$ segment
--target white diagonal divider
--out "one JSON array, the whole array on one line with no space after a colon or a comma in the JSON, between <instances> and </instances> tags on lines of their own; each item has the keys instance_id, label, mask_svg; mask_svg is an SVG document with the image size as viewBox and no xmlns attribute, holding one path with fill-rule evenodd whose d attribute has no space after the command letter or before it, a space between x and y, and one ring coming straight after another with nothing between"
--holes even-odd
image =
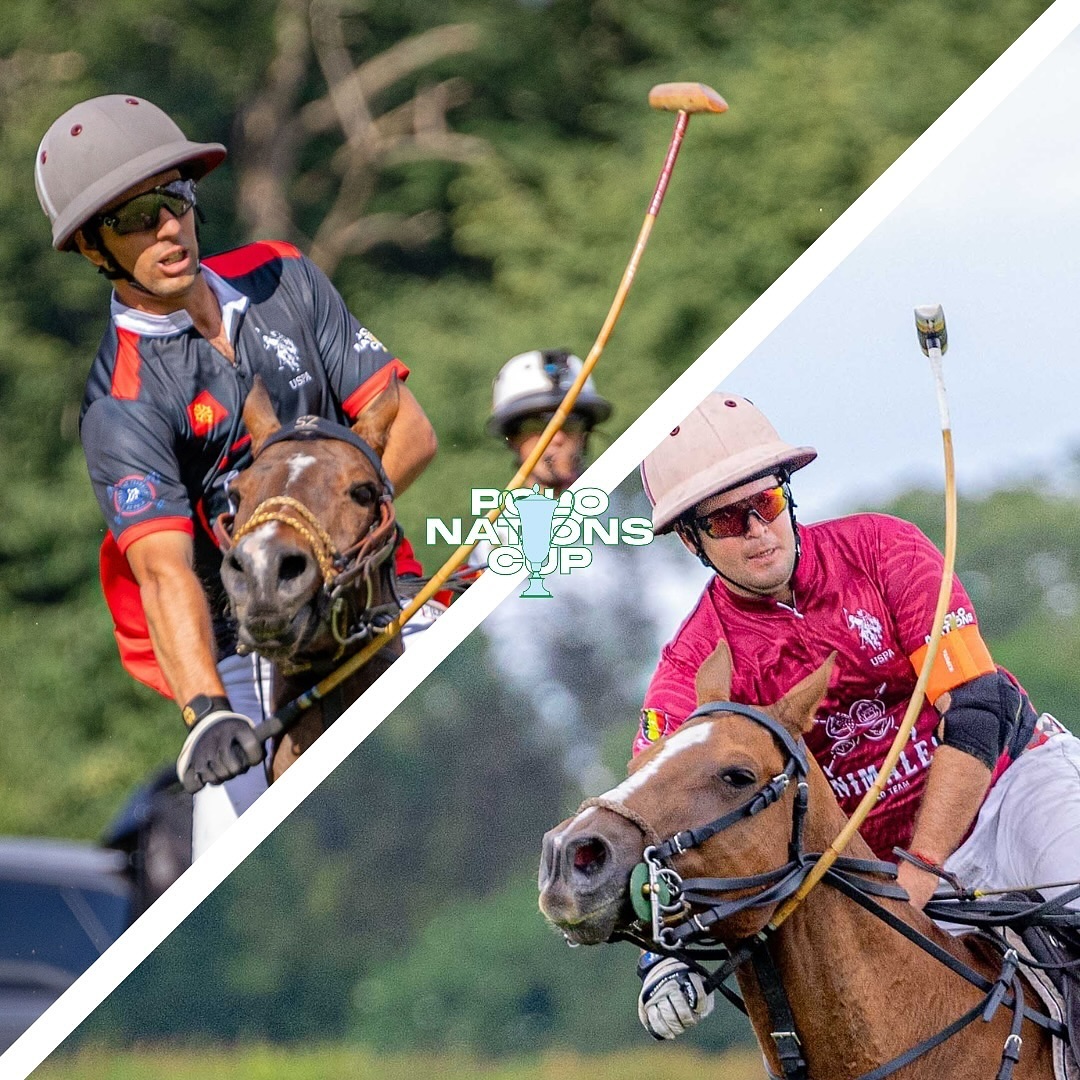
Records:
<instances>
[{"instance_id":1,"label":"white diagonal divider","mask_svg":"<svg viewBox=\"0 0 1080 1080\"><path fill-rule=\"evenodd\" d=\"M523 571L514 577L485 574L425 633L424 647L406 654L335 723L257 803L26 1032L0 1057L0 1075L7 1080L24 1080L156 946L364 740L490 612L525 580ZM1080 0L1057 0L813 245L665 392L589 469L578 485L612 489L636 466L647 452L774 330L847 255L1080 24Z\"/></svg>"}]
</instances>

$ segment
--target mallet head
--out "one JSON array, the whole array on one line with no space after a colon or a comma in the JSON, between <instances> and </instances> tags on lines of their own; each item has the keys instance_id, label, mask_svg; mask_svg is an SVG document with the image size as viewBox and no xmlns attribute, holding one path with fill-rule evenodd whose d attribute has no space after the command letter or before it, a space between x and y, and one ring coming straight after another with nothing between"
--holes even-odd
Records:
<instances>
[{"instance_id":1,"label":"mallet head","mask_svg":"<svg viewBox=\"0 0 1080 1080\"><path fill-rule=\"evenodd\" d=\"M691 113L722 113L728 111L728 106L724 99L713 89L703 84L690 82L675 82L656 85L650 90L648 99L650 107L660 110Z\"/></svg>"},{"instance_id":2,"label":"mallet head","mask_svg":"<svg viewBox=\"0 0 1080 1080\"><path fill-rule=\"evenodd\" d=\"M934 347L939 348L943 356L947 350L947 333L943 309L941 304L920 306L915 308L916 327L920 346L925 355L929 356L930 349Z\"/></svg>"}]
</instances>

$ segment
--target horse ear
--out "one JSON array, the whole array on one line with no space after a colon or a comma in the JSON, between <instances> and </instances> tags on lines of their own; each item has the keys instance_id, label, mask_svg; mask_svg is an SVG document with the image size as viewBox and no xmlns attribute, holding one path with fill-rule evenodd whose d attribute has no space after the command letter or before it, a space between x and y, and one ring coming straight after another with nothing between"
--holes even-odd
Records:
<instances>
[{"instance_id":1,"label":"horse ear","mask_svg":"<svg viewBox=\"0 0 1080 1080\"><path fill-rule=\"evenodd\" d=\"M801 681L772 706L767 711L781 721L787 729L796 735L808 733L813 724L816 713L826 693L837 654L834 650L819 668Z\"/></svg>"},{"instance_id":2,"label":"horse ear","mask_svg":"<svg viewBox=\"0 0 1080 1080\"><path fill-rule=\"evenodd\" d=\"M243 419L252 439L252 454L257 455L268 437L281 428L274 406L261 376L256 375L251 390L246 398L243 410Z\"/></svg>"},{"instance_id":3,"label":"horse ear","mask_svg":"<svg viewBox=\"0 0 1080 1080\"><path fill-rule=\"evenodd\" d=\"M370 445L381 458L388 440L390 428L398 413L400 398L398 376L393 373L387 387L370 402L361 412L352 427L352 431Z\"/></svg>"},{"instance_id":4,"label":"horse ear","mask_svg":"<svg viewBox=\"0 0 1080 1080\"><path fill-rule=\"evenodd\" d=\"M702 664L698 670L695 681L696 698L699 706L708 702L728 700L730 695L733 665L730 649L725 640L721 639L713 652Z\"/></svg>"}]
</instances>

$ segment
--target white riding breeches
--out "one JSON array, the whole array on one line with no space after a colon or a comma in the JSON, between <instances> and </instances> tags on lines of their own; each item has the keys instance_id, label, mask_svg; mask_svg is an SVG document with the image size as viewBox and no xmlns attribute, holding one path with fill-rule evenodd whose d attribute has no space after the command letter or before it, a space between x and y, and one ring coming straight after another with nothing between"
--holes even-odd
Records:
<instances>
[{"instance_id":1,"label":"white riding breeches","mask_svg":"<svg viewBox=\"0 0 1080 1080\"><path fill-rule=\"evenodd\" d=\"M193 797L192 858L196 859L221 835L225 832L268 786L264 765L260 764L220 785L207 785ZM270 705L271 665L253 655L239 656L234 654L223 658L218 665L218 670L233 709L258 723L265 719Z\"/></svg>"},{"instance_id":2,"label":"white riding breeches","mask_svg":"<svg viewBox=\"0 0 1080 1080\"><path fill-rule=\"evenodd\" d=\"M1043 744L1026 750L1004 771L984 801L971 834L944 864L945 869L955 874L966 888L1024 888L1080 881L1080 739L1065 731L1054 734ZM1049 897L1060 894L1065 888L1057 887L1041 890Z\"/></svg>"}]
</instances>

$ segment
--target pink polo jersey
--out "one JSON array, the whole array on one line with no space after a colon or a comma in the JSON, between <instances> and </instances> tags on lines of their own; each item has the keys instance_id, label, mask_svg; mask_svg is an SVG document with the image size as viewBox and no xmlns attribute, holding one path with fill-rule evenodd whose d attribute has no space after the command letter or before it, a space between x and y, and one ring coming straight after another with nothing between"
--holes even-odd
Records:
<instances>
[{"instance_id":1,"label":"pink polo jersey","mask_svg":"<svg viewBox=\"0 0 1080 1080\"><path fill-rule=\"evenodd\" d=\"M634 753L679 727L697 705L693 683L698 668L724 638L733 656L732 701L765 705L776 701L835 652L837 657L828 689L805 743L827 776L843 810L850 814L877 776L907 706L930 632L942 575L943 557L926 536L910 523L880 514L861 514L799 527L803 552L792 581L793 607L765 598L744 598L730 591L719 576L712 579L692 612L663 651L645 697ZM995 667L979 637L974 609L961 583L955 578L943 638L927 698L881 798L860 831L879 857L893 859L892 847L909 845L915 817L937 741L934 734L941 717L929 702L945 691Z\"/></svg>"}]
</instances>

